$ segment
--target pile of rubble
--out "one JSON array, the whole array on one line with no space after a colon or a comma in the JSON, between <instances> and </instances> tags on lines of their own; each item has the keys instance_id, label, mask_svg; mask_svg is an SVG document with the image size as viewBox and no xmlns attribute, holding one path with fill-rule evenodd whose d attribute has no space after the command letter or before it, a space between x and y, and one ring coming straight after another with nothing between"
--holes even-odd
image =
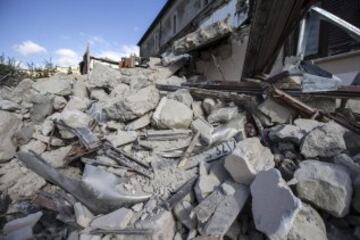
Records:
<instances>
[{"instance_id":1,"label":"pile of rubble","mask_svg":"<svg viewBox=\"0 0 360 240\"><path fill-rule=\"evenodd\" d=\"M176 65L164 67L155 59L151 59L149 68L114 69L97 63L87 76L61 75L36 80L24 79L13 89L2 87L0 105L0 193L0 222L5 239L233 239L360 239L360 136L333 121L323 122L301 118L296 111L278 103L271 96L261 101L255 97L243 95L232 98L223 98L216 91L192 91L184 86L186 79L172 75L181 67ZM179 89L171 92L160 90L165 84Z\"/></svg>"}]
</instances>

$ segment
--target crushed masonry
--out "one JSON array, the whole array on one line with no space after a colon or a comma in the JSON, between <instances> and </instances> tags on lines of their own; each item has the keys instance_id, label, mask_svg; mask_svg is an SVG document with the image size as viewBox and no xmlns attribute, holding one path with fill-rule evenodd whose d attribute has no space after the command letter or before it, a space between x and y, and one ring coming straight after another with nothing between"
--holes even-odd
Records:
<instances>
[{"instance_id":1,"label":"crushed masonry","mask_svg":"<svg viewBox=\"0 0 360 240\"><path fill-rule=\"evenodd\" d=\"M61 74L39 79L24 79L15 87L0 86L0 213L0 239L155 239L160 240L213 239L252 240L256 239L293 240L360 239L360 116L353 102L360 98L360 88L356 86L339 86L339 78L314 65L295 58L295 63L266 75L266 68L278 57L287 36L309 9L311 1L257 0L253 10L249 1L212 1L227 8L235 6L237 18L202 23L198 30L176 39L161 58L125 58L120 63L86 54L82 63L84 75ZM245 41L250 41L245 63L237 63L244 73L241 81L216 81L197 71L192 58L208 59L212 64L210 69L225 78L223 70L229 67L222 59L229 49L217 47L222 44L228 44L242 30L251 31ZM280 1L290 19L274 18ZM338 20L318 9L318 14L344 28ZM281 25L283 29L270 29L262 23L270 19L270 23ZM345 25L346 31L356 35L357 30ZM245 25L254 24L250 30Z\"/></svg>"}]
</instances>

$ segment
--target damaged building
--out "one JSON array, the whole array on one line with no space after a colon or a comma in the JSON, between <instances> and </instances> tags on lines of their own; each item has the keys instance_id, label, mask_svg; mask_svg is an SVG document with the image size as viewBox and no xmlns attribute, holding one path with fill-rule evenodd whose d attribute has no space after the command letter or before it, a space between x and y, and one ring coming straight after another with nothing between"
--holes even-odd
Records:
<instances>
[{"instance_id":1,"label":"damaged building","mask_svg":"<svg viewBox=\"0 0 360 240\"><path fill-rule=\"evenodd\" d=\"M169 0L140 41L141 57L124 58L119 62L91 56L89 47L80 65L82 74L61 74L39 79L24 79L16 86L0 85L0 215L1 239L18 240L39 239L98 240L124 239L151 240L316 240L360 239L360 89L358 82L358 51L360 35L358 1L348 1L339 8L336 1L287 0L259 0L255 1L223 0L191 1Z\"/></svg>"},{"instance_id":2,"label":"damaged building","mask_svg":"<svg viewBox=\"0 0 360 240\"><path fill-rule=\"evenodd\" d=\"M192 55L196 73L201 74L204 79L215 80L240 81L243 69L249 37L253 1L245 0L203 0L191 1L176 0L168 1L138 43L141 57L151 57L164 55L168 52L183 53L188 53ZM359 72L360 56L360 47L358 39L351 36L344 29L325 18L315 10L311 10L306 15L304 21L296 26L292 35L283 45L278 57L279 62L275 67L274 72L279 71L284 63L286 57L297 55L318 65L343 79L346 84L350 84ZM356 27L360 27L359 2L355 0L343 1L317 1L315 5L341 18ZM287 5L283 9L275 7L271 13L275 18L278 14L284 17L281 21L286 22L286 12L295 2L281 3ZM274 31L274 26L281 30L281 25L268 25ZM299 50L299 44L304 44ZM266 47L271 48L271 44Z\"/></svg>"}]
</instances>

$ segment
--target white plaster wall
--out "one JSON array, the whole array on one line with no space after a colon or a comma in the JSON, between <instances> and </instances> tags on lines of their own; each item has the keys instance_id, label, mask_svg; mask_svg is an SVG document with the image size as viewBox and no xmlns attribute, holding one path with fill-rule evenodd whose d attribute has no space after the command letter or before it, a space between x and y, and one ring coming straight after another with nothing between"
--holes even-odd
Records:
<instances>
[{"instance_id":1,"label":"white plaster wall","mask_svg":"<svg viewBox=\"0 0 360 240\"><path fill-rule=\"evenodd\" d=\"M217 61L221 68L224 74L226 81L241 81L242 70L245 58L246 51L248 39L247 31L239 36L235 36L235 34L228 40L229 42L217 47L213 49L207 50L202 53L201 54L200 58L196 60L196 69L198 73L202 74L209 80L223 80L213 61L211 57L211 52L217 59Z\"/></svg>"},{"instance_id":2,"label":"white plaster wall","mask_svg":"<svg viewBox=\"0 0 360 240\"><path fill-rule=\"evenodd\" d=\"M350 85L354 79L356 75L360 72L360 51L356 52L355 52L338 56L338 57L334 56L327 58L316 60L314 60L315 65L316 64L325 70L326 70L337 76L341 79L343 80L344 85Z\"/></svg>"}]
</instances>

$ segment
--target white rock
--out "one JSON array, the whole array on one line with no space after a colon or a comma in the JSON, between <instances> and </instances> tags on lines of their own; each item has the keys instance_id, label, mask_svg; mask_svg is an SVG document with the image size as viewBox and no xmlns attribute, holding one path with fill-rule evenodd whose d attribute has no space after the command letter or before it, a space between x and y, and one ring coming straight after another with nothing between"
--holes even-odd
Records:
<instances>
[{"instance_id":1,"label":"white rock","mask_svg":"<svg viewBox=\"0 0 360 240\"><path fill-rule=\"evenodd\" d=\"M269 170L275 166L274 158L269 148L263 146L258 138L249 138L242 141L237 144L235 149L232 154L228 156L225 160L225 167L232 177L236 182L245 184L249 185L253 180L257 174L261 171Z\"/></svg>"},{"instance_id":2,"label":"white rock","mask_svg":"<svg viewBox=\"0 0 360 240\"><path fill-rule=\"evenodd\" d=\"M19 200L23 198L28 198L33 196L39 190L46 185L46 181L42 178L33 172L23 167L18 159L14 159L1 165L0 172L0 192L8 191L7 192L12 200L15 201Z\"/></svg>"},{"instance_id":3,"label":"white rock","mask_svg":"<svg viewBox=\"0 0 360 240\"><path fill-rule=\"evenodd\" d=\"M282 141L287 142L291 142L295 144L300 144L302 140L305 135L305 131L301 130L301 128L296 126L290 125L282 125L284 126L279 126L272 128L269 134L271 141L280 142Z\"/></svg>"},{"instance_id":4,"label":"white rock","mask_svg":"<svg viewBox=\"0 0 360 240\"><path fill-rule=\"evenodd\" d=\"M67 100L64 97L60 96L55 96L53 102L53 107L55 110L59 110L63 109L66 105L67 104Z\"/></svg>"},{"instance_id":5,"label":"white rock","mask_svg":"<svg viewBox=\"0 0 360 240\"><path fill-rule=\"evenodd\" d=\"M21 108L21 106L14 102L8 100L0 99L0 110L13 111L15 111Z\"/></svg>"},{"instance_id":6,"label":"white rock","mask_svg":"<svg viewBox=\"0 0 360 240\"><path fill-rule=\"evenodd\" d=\"M131 219L133 215L133 211L129 209L125 208L121 208L117 210L106 215L101 216L94 219L89 225L93 228L105 230L119 230L123 229L127 226Z\"/></svg>"},{"instance_id":7,"label":"white rock","mask_svg":"<svg viewBox=\"0 0 360 240\"><path fill-rule=\"evenodd\" d=\"M89 127L92 121L91 117L84 113L80 111L76 110L73 110L69 111L64 111L60 114L59 119L63 121L66 125L72 128L85 128ZM57 126L59 127L61 136L66 139L73 138L74 136L70 131L64 130L61 126Z\"/></svg>"},{"instance_id":8,"label":"white rock","mask_svg":"<svg viewBox=\"0 0 360 240\"><path fill-rule=\"evenodd\" d=\"M216 187L218 187L221 183L220 181L214 173L208 173L204 164L201 161L200 166L200 175L194 187L195 194L198 201L199 202L203 201L208 195L214 191Z\"/></svg>"},{"instance_id":9,"label":"white rock","mask_svg":"<svg viewBox=\"0 0 360 240\"><path fill-rule=\"evenodd\" d=\"M235 190L233 195L228 195L218 204L214 213L210 220L207 223L204 229L205 235L214 236L224 236L228 231L233 223L236 219L243 208L249 196L249 187L241 184L231 183Z\"/></svg>"},{"instance_id":10,"label":"white rock","mask_svg":"<svg viewBox=\"0 0 360 240\"><path fill-rule=\"evenodd\" d=\"M190 90L184 89L180 89L172 93L168 94L168 98L171 99L175 100L184 104L190 108L193 102L193 100L192 96L189 91Z\"/></svg>"},{"instance_id":11,"label":"white rock","mask_svg":"<svg viewBox=\"0 0 360 240\"><path fill-rule=\"evenodd\" d=\"M305 137L301 146L301 154L307 158L322 157L332 157L337 155L346 150L346 146L345 141L343 136L344 132L343 128L337 124L333 122L329 122L323 126L316 128L312 131Z\"/></svg>"},{"instance_id":12,"label":"white rock","mask_svg":"<svg viewBox=\"0 0 360 240\"><path fill-rule=\"evenodd\" d=\"M196 132L200 132L200 137L206 144L211 143L214 130L214 127L205 120L201 118L197 118L199 119L194 120L191 125L192 129Z\"/></svg>"},{"instance_id":13,"label":"white rock","mask_svg":"<svg viewBox=\"0 0 360 240\"><path fill-rule=\"evenodd\" d=\"M93 89L90 94L90 98L93 99L103 102L109 101L109 95L106 93L104 89L102 89L96 88L98 89Z\"/></svg>"},{"instance_id":14,"label":"white rock","mask_svg":"<svg viewBox=\"0 0 360 240\"><path fill-rule=\"evenodd\" d=\"M64 110L65 111L77 110L83 112L86 110L87 110L91 103L89 99L85 98L81 98L73 96L67 104Z\"/></svg>"},{"instance_id":15,"label":"white rock","mask_svg":"<svg viewBox=\"0 0 360 240\"><path fill-rule=\"evenodd\" d=\"M122 77L123 77L120 71L100 63L95 63L91 72L89 75L89 79L87 83L88 87L92 89L95 88L103 88L103 87L107 88L114 87L118 84L122 82Z\"/></svg>"},{"instance_id":16,"label":"white rock","mask_svg":"<svg viewBox=\"0 0 360 240\"><path fill-rule=\"evenodd\" d=\"M163 98L159 104L156 110L153 115L153 119L157 126L161 128L178 129L184 128L188 128L191 123L193 118L193 114L192 110L182 103L171 99Z\"/></svg>"},{"instance_id":17,"label":"white rock","mask_svg":"<svg viewBox=\"0 0 360 240\"><path fill-rule=\"evenodd\" d=\"M138 130L144 128L150 124L151 122L151 115L149 114L147 114L131 122L127 125L126 124L125 130L130 131Z\"/></svg>"},{"instance_id":18,"label":"white rock","mask_svg":"<svg viewBox=\"0 0 360 240\"><path fill-rule=\"evenodd\" d=\"M194 115L195 118L200 118L205 119L205 116L204 111L202 107L202 102L200 101L194 101L192 104L192 108Z\"/></svg>"},{"instance_id":19,"label":"white rock","mask_svg":"<svg viewBox=\"0 0 360 240\"><path fill-rule=\"evenodd\" d=\"M124 84L119 84L111 91L110 96L112 98L123 98L129 94L130 93L130 89L128 85Z\"/></svg>"},{"instance_id":20,"label":"white rock","mask_svg":"<svg viewBox=\"0 0 360 240\"><path fill-rule=\"evenodd\" d=\"M16 151L16 147L12 140L11 140L13 136L16 132L21 126L21 120L17 118L18 117L14 114L9 112L4 111L0 111L0 135L2 139L1 138L0 145L0 162L9 160L10 159L14 156Z\"/></svg>"},{"instance_id":21,"label":"white rock","mask_svg":"<svg viewBox=\"0 0 360 240\"><path fill-rule=\"evenodd\" d=\"M3 228L3 232L5 235L5 239L12 240L10 239L19 240L32 239L34 238L33 233L33 228L38 221L39 221L43 214L40 210L39 212L27 215L27 216L22 218L18 218L9 222L5 224Z\"/></svg>"},{"instance_id":22,"label":"white rock","mask_svg":"<svg viewBox=\"0 0 360 240\"><path fill-rule=\"evenodd\" d=\"M258 230L266 234L269 239L285 239L292 227L296 217L301 207L301 201L295 196L282 178L280 173L277 169L272 169L267 171L263 171L258 174L251 185L252 205L252 212L256 228Z\"/></svg>"},{"instance_id":23,"label":"white rock","mask_svg":"<svg viewBox=\"0 0 360 240\"><path fill-rule=\"evenodd\" d=\"M143 203L139 203L137 204L136 204L132 206L132 210L135 212L140 212L143 208L144 204Z\"/></svg>"},{"instance_id":24,"label":"white rock","mask_svg":"<svg viewBox=\"0 0 360 240\"><path fill-rule=\"evenodd\" d=\"M60 74L61 75L56 75L49 78L45 78L39 79L32 84L32 88L36 90L41 94L45 94L48 93L62 96L66 96L71 94L72 92L71 79L68 75L64 75Z\"/></svg>"},{"instance_id":25,"label":"white rock","mask_svg":"<svg viewBox=\"0 0 360 240\"><path fill-rule=\"evenodd\" d=\"M172 77L165 76L165 78L161 77L162 78L155 78L156 80L156 84L170 85L175 86L182 86L180 85L186 82L186 78L182 78L177 76L170 76Z\"/></svg>"},{"instance_id":26,"label":"white rock","mask_svg":"<svg viewBox=\"0 0 360 240\"><path fill-rule=\"evenodd\" d=\"M191 212L193 209L193 207L191 203L185 200L183 200L176 204L173 211L175 216L177 219L179 221L188 229L190 230L195 229L196 225L196 221L195 217Z\"/></svg>"},{"instance_id":27,"label":"white rock","mask_svg":"<svg viewBox=\"0 0 360 240\"><path fill-rule=\"evenodd\" d=\"M159 92L154 86L150 86L137 91L132 93L124 98L118 101L115 99L113 103L109 104L105 109L109 117L115 120L119 120L127 121L135 119L142 116L147 113L156 108L160 98Z\"/></svg>"},{"instance_id":28,"label":"white rock","mask_svg":"<svg viewBox=\"0 0 360 240\"><path fill-rule=\"evenodd\" d=\"M302 202L302 206L295 219L292 227L286 239L289 240L327 240L326 228L322 218L321 217L318 212L309 205Z\"/></svg>"},{"instance_id":29,"label":"white rock","mask_svg":"<svg viewBox=\"0 0 360 240\"><path fill-rule=\"evenodd\" d=\"M46 118L45 121L42 122L40 130L43 135L45 136L49 136L52 131L54 130L55 126L55 125L54 121L58 120L60 116L60 113L54 113L54 114Z\"/></svg>"},{"instance_id":30,"label":"white rock","mask_svg":"<svg viewBox=\"0 0 360 240\"><path fill-rule=\"evenodd\" d=\"M174 218L171 212L167 211L161 211L159 214L153 215L148 219L143 220L137 223L136 226L140 228L153 230L153 235L152 233L151 239L158 240L162 240L173 239L173 238L175 234L176 226Z\"/></svg>"},{"instance_id":31,"label":"white rock","mask_svg":"<svg viewBox=\"0 0 360 240\"><path fill-rule=\"evenodd\" d=\"M344 167L334 164L311 160L307 160L300 164L300 168L296 171L294 176L297 181L296 189L299 197L326 211L336 217L344 217L349 211L352 194L352 184L350 176L348 172Z\"/></svg>"},{"instance_id":32,"label":"white rock","mask_svg":"<svg viewBox=\"0 0 360 240\"><path fill-rule=\"evenodd\" d=\"M76 202L74 205L74 210L77 224L85 228L87 228L92 220L93 220L94 216L86 207L79 202Z\"/></svg>"},{"instance_id":33,"label":"white rock","mask_svg":"<svg viewBox=\"0 0 360 240\"><path fill-rule=\"evenodd\" d=\"M151 83L148 77L142 74L137 74L139 75L134 76L131 81L130 84L130 88L133 90L138 90L146 87L150 85Z\"/></svg>"},{"instance_id":34,"label":"white rock","mask_svg":"<svg viewBox=\"0 0 360 240\"><path fill-rule=\"evenodd\" d=\"M36 123L40 123L45 120L46 117L52 113L53 109L53 98L50 96L37 94L32 97L31 101L33 104L33 106L31 110L31 120Z\"/></svg>"},{"instance_id":35,"label":"white rock","mask_svg":"<svg viewBox=\"0 0 360 240\"><path fill-rule=\"evenodd\" d=\"M33 92L32 89L32 86L34 82L30 79L25 79L21 81L11 93L11 99L17 102L18 103L22 101L30 102Z\"/></svg>"},{"instance_id":36,"label":"white rock","mask_svg":"<svg viewBox=\"0 0 360 240\"><path fill-rule=\"evenodd\" d=\"M46 150L46 145L40 141L35 140L31 140L30 142L25 145L22 146L21 145L20 150L25 152L29 152L30 150L40 155L42 153Z\"/></svg>"},{"instance_id":37,"label":"white rock","mask_svg":"<svg viewBox=\"0 0 360 240\"><path fill-rule=\"evenodd\" d=\"M65 162L64 160L65 158L72 148L72 146L70 145L68 146L62 147L55 150L44 152L41 156L55 168L60 168L65 166Z\"/></svg>"},{"instance_id":38,"label":"white rock","mask_svg":"<svg viewBox=\"0 0 360 240\"><path fill-rule=\"evenodd\" d=\"M210 114L215 108L216 110L217 104L217 103L214 99L210 98L205 98L202 103L202 106L206 114Z\"/></svg>"},{"instance_id":39,"label":"white rock","mask_svg":"<svg viewBox=\"0 0 360 240\"><path fill-rule=\"evenodd\" d=\"M76 81L75 82L73 86L73 96L81 98L88 98L88 93L85 81L78 80Z\"/></svg>"},{"instance_id":40,"label":"white rock","mask_svg":"<svg viewBox=\"0 0 360 240\"><path fill-rule=\"evenodd\" d=\"M319 122L315 120L309 119L303 119L299 118L294 121L294 124L299 127L299 128L307 133L311 132L313 130L318 127L325 125L325 123Z\"/></svg>"},{"instance_id":41,"label":"white rock","mask_svg":"<svg viewBox=\"0 0 360 240\"><path fill-rule=\"evenodd\" d=\"M238 112L238 108L236 107L228 107L226 108L221 108L213 110L209 116L208 117L208 122L211 123L224 123L228 122L237 116Z\"/></svg>"},{"instance_id":42,"label":"white rock","mask_svg":"<svg viewBox=\"0 0 360 240\"><path fill-rule=\"evenodd\" d=\"M340 165L344 166L348 170L351 175L352 179L355 180L359 175L360 177L360 164L357 163L353 161L354 160L347 155L345 154L339 154L341 155L337 155L334 159L334 163Z\"/></svg>"},{"instance_id":43,"label":"white rock","mask_svg":"<svg viewBox=\"0 0 360 240\"><path fill-rule=\"evenodd\" d=\"M107 135L105 138L115 147L119 147L133 142L137 139L138 135L136 131L118 131L118 133L117 134Z\"/></svg>"},{"instance_id":44,"label":"white rock","mask_svg":"<svg viewBox=\"0 0 360 240\"><path fill-rule=\"evenodd\" d=\"M285 124L283 123L288 123L293 114L293 112L288 108L278 103L274 100L272 98L268 98L266 101L259 105L258 109L264 114L270 118L272 122L276 123L280 123Z\"/></svg>"}]
</instances>

